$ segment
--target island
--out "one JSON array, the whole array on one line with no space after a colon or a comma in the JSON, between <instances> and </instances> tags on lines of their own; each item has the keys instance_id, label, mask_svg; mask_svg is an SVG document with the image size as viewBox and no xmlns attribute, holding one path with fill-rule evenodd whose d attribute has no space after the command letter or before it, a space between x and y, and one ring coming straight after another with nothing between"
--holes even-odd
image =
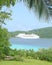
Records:
<instances>
[{"instance_id":1,"label":"island","mask_svg":"<svg viewBox=\"0 0 52 65\"><path fill-rule=\"evenodd\" d=\"M40 38L38 35L34 34L29 34L21 33L15 36L15 37L27 39L36 39Z\"/></svg>"}]
</instances>

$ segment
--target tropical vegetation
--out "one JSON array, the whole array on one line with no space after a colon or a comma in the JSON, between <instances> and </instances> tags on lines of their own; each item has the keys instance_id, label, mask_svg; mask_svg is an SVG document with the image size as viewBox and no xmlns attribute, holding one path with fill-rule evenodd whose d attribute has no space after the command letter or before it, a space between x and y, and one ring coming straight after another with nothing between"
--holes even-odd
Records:
<instances>
[{"instance_id":1,"label":"tropical vegetation","mask_svg":"<svg viewBox=\"0 0 52 65\"><path fill-rule=\"evenodd\" d=\"M3 48L5 49L1 49L0 61L1 60L9 60L14 61L12 60L17 61L25 61L25 59L32 59L36 60L34 59L39 60L43 60L52 62L52 48L46 49L39 49L38 51L34 51L33 49L26 50L22 49L23 50L19 49L21 50L11 49L7 47Z\"/></svg>"},{"instance_id":2,"label":"tropical vegetation","mask_svg":"<svg viewBox=\"0 0 52 65\"><path fill-rule=\"evenodd\" d=\"M43 49L39 50L36 52L33 50L18 50L14 49L14 50L10 48L10 45L9 40L10 36L7 29L3 28L2 25L5 24L5 21L11 19L10 16L11 16L11 12L10 7L15 5L16 1L17 0L0 0L0 60L10 60L23 61L26 59L31 59L44 60L52 62L52 48L47 49ZM48 18L51 13L52 15L52 10L51 12L52 8L51 5L52 7L52 0L45 0L47 1L43 0L23 0L25 4L26 2L27 4L27 6L31 9L36 9L37 12L38 10L40 17L41 15L46 13L46 16L48 16ZM5 8L6 8L6 10L2 9ZM3 63L1 61L1 64L0 65ZM7 10L8 8L8 12ZM34 63L32 64L34 65ZM41 62L41 61L40 60L40 62ZM15 64L14 63L14 65L15 65ZM31 64L30 63L30 65L31 65ZM48 65L49 65L49 64L48 63ZM50 65L51 65L51 64L50 63Z\"/></svg>"},{"instance_id":3,"label":"tropical vegetation","mask_svg":"<svg viewBox=\"0 0 52 65\"><path fill-rule=\"evenodd\" d=\"M41 17L42 15L45 15L46 17L48 16L49 17L49 15L52 15L52 0L23 0L24 2L27 3L27 5L30 9L36 10L36 12L39 12L39 16ZM45 14L46 14L46 15Z\"/></svg>"},{"instance_id":4,"label":"tropical vegetation","mask_svg":"<svg viewBox=\"0 0 52 65\"><path fill-rule=\"evenodd\" d=\"M14 6L15 2L15 0L0 0L0 61L2 58L3 60L5 56L8 55L9 55L10 44L9 41L9 35L8 30L2 27L3 24L5 24L5 21L10 19L11 13L10 9L9 9L11 5ZM4 8L8 9L8 11L3 9Z\"/></svg>"}]
</instances>

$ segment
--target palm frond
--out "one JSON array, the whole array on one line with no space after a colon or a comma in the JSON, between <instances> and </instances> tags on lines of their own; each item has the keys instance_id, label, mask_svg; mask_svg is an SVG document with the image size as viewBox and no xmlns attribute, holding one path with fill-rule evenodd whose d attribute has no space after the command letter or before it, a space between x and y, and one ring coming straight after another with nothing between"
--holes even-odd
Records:
<instances>
[{"instance_id":1,"label":"palm frond","mask_svg":"<svg viewBox=\"0 0 52 65\"><path fill-rule=\"evenodd\" d=\"M50 15L50 11L48 7L49 5L46 3L50 3L51 7L52 6L52 0L24 0L24 1L27 5L29 9L35 9L38 13L39 11L39 17L42 17L40 16L45 15L47 17L51 16ZM51 12L52 14L52 11ZM51 9L52 9L52 8L51 8Z\"/></svg>"}]
</instances>

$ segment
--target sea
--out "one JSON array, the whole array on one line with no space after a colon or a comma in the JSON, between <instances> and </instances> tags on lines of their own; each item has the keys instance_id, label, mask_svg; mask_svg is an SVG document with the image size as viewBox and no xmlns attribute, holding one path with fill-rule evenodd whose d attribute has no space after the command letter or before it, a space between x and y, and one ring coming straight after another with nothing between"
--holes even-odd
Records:
<instances>
[{"instance_id":1,"label":"sea","mask_svg":"<svg viewBox=\"0 0 52 65\"><path fill-rule=\"evenodd\" d=\"M36 51L38 51L38 50L43 48L47 49L52 47L52 37L51 39L45 38L33 39L28 39L16 38L10 38L9 41L11 45L10 48L20 50L18 49L23 49L27 50L32 49Z\"/></svg>"}]
</instances>

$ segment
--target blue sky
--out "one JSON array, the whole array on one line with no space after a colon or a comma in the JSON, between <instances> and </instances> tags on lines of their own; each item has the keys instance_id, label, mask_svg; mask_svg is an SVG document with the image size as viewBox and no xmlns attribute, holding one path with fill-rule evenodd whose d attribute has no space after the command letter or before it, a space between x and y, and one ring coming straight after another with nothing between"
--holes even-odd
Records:
<instances>
[{"instance_id":1,"label":"blue sky","mask_svg":"<svg viewBox=\"0 0 52 65\"><path fill-rule=\"evenodd\" d=\"M3 27L7 28L9 32L10 31L22 30L26 30L24 31L29 30L36 29L46 27L51 27L52 26L52 22L51 19L49 23L45 23L45 20L43 19L39 20L38 16L37 16L36 12L34 13L31 9L31 11L22 3L18 3L13 7L11 7L12 11L12 19L14 19L10 21L6 21L6 25L3 25Z\"/></svg>"}]
</instances>

